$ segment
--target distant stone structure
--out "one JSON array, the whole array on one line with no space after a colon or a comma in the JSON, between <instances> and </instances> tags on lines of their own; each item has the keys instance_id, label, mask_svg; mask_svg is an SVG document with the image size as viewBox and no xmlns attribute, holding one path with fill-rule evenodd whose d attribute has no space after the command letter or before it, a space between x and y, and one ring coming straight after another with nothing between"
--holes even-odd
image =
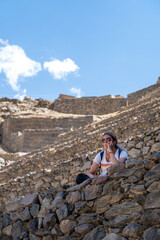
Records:
<instances>
[{"instance_id":1,"label":"distant stone structure","mask_svg":"<svg viewBox=\"0 0 160 240\"><path fill-rule=\"evenodd\" d=\"M98 97L85 97L73 99L66 99L60 98L54 101L52 105L51 103L50 109L52 109L56 111L64 113L77 114L92 115L102 115L114 112L119 110L122 106L126 106L126 100L125 98L117 97L114 98L110 96Z\"/></svg>"},{"instance_id":2,"label":"distant stone structure","mask_svg":"<svg viewBox=\"0 0 160 240\"><path fill-rule=\"evenodd\" d=\"M160 82L160 77L158 77L157 84L159 84Z\"/></svg>"},{"instance_id":3,"label":"distant stone structure","mask_svg":"<svg viewBox=\"0 0 160 240\"><path fill-rule=\"evenodd\" d=\"M59 95L62 96L57 99L50 105L50 109L52 109L58 112L74 114L97 115L102 115L118 111L122 108L121 107L127 106L136 102L140 99L144 97L155 89L160 87L160 83L158 79L157 83L141 90L135 92L127 95L127 99L122 96L118 95L116 96L110 95L99 97L85 97L77 98L61 94Z\"/></svg>"},{"instance_id":4,"label":"distant stone structure","mask_svg":"<svg viewBox=\"0 0 160 240\"><path fill-rule=\"evenodd\" d=\"M0 123L0 133L2 136L2 142L7 148L13 152L29 152L53 143L59 135L72 129L76 129L84 126L92 122L94 118L93 115L103 115L115 112L120 112L122 108L127 107L135 103L139 100L144 98L146 95L159 88L160 90L160 83L155 84L146 88L130 94L125 98L119 95L116 96L110 95L99 97L87 97L77 98L68 95L60 94L58 99L53 102L41 99L37 100L32 99L26 97L23 102L21 102L15 99L11 100L7 98L0 99L1 107L0 105L0 110L5 113L3 122ZM71 114L78 114L84 116L70 117L54 118L43 116L45 117L29 117L20 117L10 113L15 113L19 105L21 105L22 111L27 113L29 111L29 107L34 109L41 108L53 110L57 112ZM8 103L11 103L15 106L11 107Z\"/></svg>"},{"instance_id":5,"label":"distant stone structure","mask_svg":"<svg viewBox=\"0 0 160 240\"><path fill-rule=\"evenodd\" d=\"M74 117L53 118L45 117L19 118L15 117L8 118L4 121L2 129L3 140L2 143L9 149L14 152L27 152L32 151L53 143L56 139L59 134L63 133L72 129L81 127L92 122L93 120L93 116L81 116L83 117L72 118Z\"/></svg>"},{"instance_id":6,"label":"distant stone structure","mask_svg":"<svg viewBox=\"0 0 160 240\"><path fill-rule=\"evenodd\" d=\"M59 99L75 99L75 97L73 96L63 94L59 94Z\"/></svg>"}]
</instances>

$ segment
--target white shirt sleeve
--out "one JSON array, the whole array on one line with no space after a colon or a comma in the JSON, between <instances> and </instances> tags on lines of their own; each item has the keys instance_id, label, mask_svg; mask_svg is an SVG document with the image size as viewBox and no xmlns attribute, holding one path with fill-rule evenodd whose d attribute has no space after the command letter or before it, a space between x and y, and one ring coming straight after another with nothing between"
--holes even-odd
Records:
<instances>
[{"instance_id":1,"label":"white shirt sleeve","mask_svg":"<svg viewBox=\"0 0 160 240\"><path fill-rule=\"evenodd\" d=\"M120 156L120 158L124 157L125 158L128 160L128 155L125 151L121 151Z\"/></svg>"},{"instance_id":2,"label":"white shirt sleeve","mask_svg":"<svg viewBox=\"0 0 160 240\"><path fill-rule=\"evenodd\" d=\"M99 152L94 159L93 162L97 162L95 163L99 164L101 163L101 159L100 152Z\"/></svg>"}]
</instances>

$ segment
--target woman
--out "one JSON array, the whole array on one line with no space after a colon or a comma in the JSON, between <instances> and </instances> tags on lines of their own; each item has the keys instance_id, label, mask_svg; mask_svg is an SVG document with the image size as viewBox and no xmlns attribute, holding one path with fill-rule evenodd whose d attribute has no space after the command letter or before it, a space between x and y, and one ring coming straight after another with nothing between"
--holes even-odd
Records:
<instances>
[{"instance_id":1,"label":"woman","mask_svg":"<svg viewBox=\"0 0 160 240\"><path fill-rule=\"evenodd\" d=\"M117 138L115 134L111 132L105 132L107 133L103 134L102 141L104 149L104 151L98 153L95 158L94 157L93 163L87 175L82 173L81 173L77 176L76 181L77 184L81 183L87 179L90 178L95 178L95 175L94 175L99 168L99 165L101 165L101 168L102 172L100 176L106 176L107 174L107 168L112 165L117 164L124 163L128 158L128 157L127 153L119 148L117 144Z\"/></svg>"}]
</instances>

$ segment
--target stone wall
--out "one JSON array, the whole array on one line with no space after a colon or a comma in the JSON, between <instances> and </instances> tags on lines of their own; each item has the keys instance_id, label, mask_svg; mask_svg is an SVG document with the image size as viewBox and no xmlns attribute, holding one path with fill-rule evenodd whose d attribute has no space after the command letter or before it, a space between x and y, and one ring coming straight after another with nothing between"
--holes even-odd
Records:
<instances>
[{"instance_id":1,"label":"stone wall","mask_svg":"<svg viewBox=\"0 0 160 240\"><path fill-rule=\"evenodd\" d=\"M160 87L160 83L157 82L157 83L148 87L135 92L127 95L128 103L129 104L131 104L137 102L138 99L139 101L139 99L144 97L148 94L155 90L156 89Z\"/></svg>"},{"instance_id":2,"label":"stone wall","mask_svg":"<svg viewBox=\"0 0 160 240\"><path fill-rule=\"evenodd\" d=\"M114 165L108 168L108 176L94 180L87 180L79 185L72 186L66 185L48 190L40 194L35 193L1 204L0 209L0 236L1 240L9 239L18 240L16 239L35 240L87 240L91 239L100 240L149 240L151 239L156 240L160 239L160 186L160 156L155 155L146 160L130 160L124 164Z\"/></svg>"},{"instance_id":3,"label":"stone wall","mask_svg":"<svg viewBox=\"0 0 160 240\"><path fill-rule=\"evenodd\" d=\"M52 103L54 104L51 104L50 108L58 112L76 114L80 114L91 115L89 114L97 115L101 115L110 113L118 111L122 106L126 106L127 102L127 100L126 99L121 97L117 98L113 98L106 96L102 97L91 97L72 99L67 99L59 98Z\"/></svg>"},{"instance_id":4,"label":"stone wall","mask_svg":"<svg viewBox=\"0 0 160 240\"><path fill-rule=\"evenodd\" d=\"M3 124L2 128L3 132L2 131L3 138L2 143L13 152L18 152L16 151L25 152L32 151L41 147L51 144L60 133L68 131L72 128L78 128L92 122L94 117L90 116L86 116L86 117L69 118L65 117L61 118L48 118L46 117L42 118L38 117L24 118L9 118L4 121Z\"/></svg>"},{"instance_id":5,"label":"stone wall","mask_svg":"<svg viewBox=\"0 0 160 240\"><path fill-rule=\"evenodd\" d=\"M0 179L1 184L0 191L0 202L3 202L13 198L22 196L26 194L37 192L42 192L48 189L73 182L75 182L75 179L79 172L83 172L87 173L87 172L91 165L92 161L95 156L101 149L100 147L92 152L86 149L94 149L95 144L94 139L90 139L90 141L77 144L78 142L70 148L66 146L64 149L60 146L59 150L55 151L54 148L52 153L50 149L44 149L39 155L29 154L25 156L25 161L17 161L9 167L10 166L6 167L2 172L1 170ZM121 146L127 150L130 160L135 159L138 161L141 160L149 161L150 155L158 154L160 147L160 129L153 130L155 131L146 132L143 136L139 137L135 137L131 139L127 142L121 142ZM79 157L74 154L79 151ZM157 159L160 158L160 155L157 155ZM83 154L86 153L87 155Z\"/></svg>"},{"instance_id":6,"label":"stone wall","mask_svg":"<svg viewBox=\"0 0 160 240\"><path fill-rule=\"evenodd\" d=\"M123 107L136 102L140 99L144 97L156 89L160 87L160 83L158 81L157 83L141 90L135 92L127 95L127 98L123 98L123 97L119 95L115 96L109 95L101 97L85 97L72 99L70 96L63 97L63 94L60 94L60 97L51 104L49 108L54 110L58 112L76 114L83 114L88 115L93 114L98 115L102 115L118 111Z\"/></svg>"}]
</instances>

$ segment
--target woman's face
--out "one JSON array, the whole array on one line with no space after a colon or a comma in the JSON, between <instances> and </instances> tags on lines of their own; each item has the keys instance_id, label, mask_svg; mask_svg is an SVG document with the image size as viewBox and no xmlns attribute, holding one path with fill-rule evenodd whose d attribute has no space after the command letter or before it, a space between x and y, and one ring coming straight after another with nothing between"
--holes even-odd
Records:
<instances>
[{"instance_id":1,"label":"woman's face","mask_svg":"<svg viewBox=\"0 0 160 240\"><path fill-rule=\"evenodd\" d=\"M107 134L102 137L102 141L105 147L109 146L108 145L108 143L111 147L111 148L115 147L116 141L114 140L113 139L110 135Z\"/></svg>"}]
</instances>

